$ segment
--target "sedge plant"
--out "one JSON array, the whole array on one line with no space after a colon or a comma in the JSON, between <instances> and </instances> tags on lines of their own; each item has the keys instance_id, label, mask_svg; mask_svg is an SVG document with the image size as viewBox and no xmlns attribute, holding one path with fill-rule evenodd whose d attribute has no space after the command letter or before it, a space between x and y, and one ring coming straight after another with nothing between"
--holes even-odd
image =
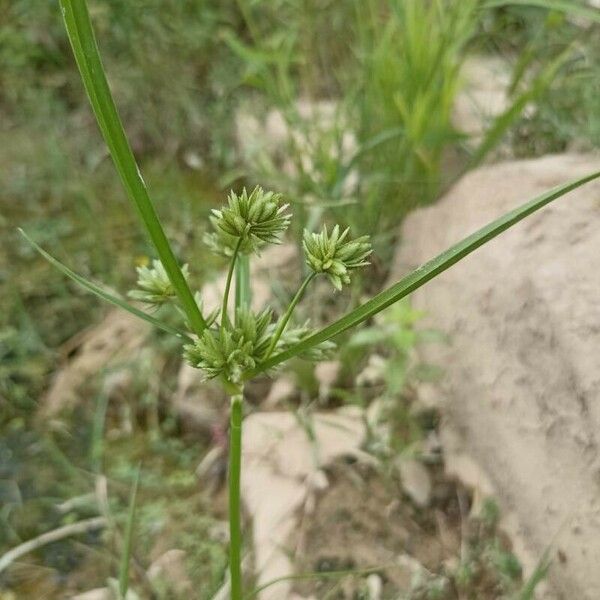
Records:
<instances>
[{"instance_id":1,"label":"sedge plant","mask_svg":"<svg viewBox=\"0 0 600 600\"><path fill-rule=\"evenodd\" d=\"M149 266L138 269L138 286L130 295L136 306L78 275L51 256L25 235L39 252L66 275L90 292L124 309L180 339L185 359L209 378L218 379L230 398L229 503L231 599L241 600L243 596L241 562L242 535L240 485L244 387L249 380L282 365L291 358L300 356L315 362L334 352L333 338L369 319L423 285L502 232L566 193L600 176L600 171L550 190L504 215L456 244L389 287L325 327L316 330L307 325L294 323L294 311L309 285L318 277L326 277L337 291L350 282L353 271L367 264L371 250L368 237L352 239L348 230L324 227L319 233L304 231L303 247L308 275L300 284L284 313L275 319L273 310L268 307L257 313L250 308L249 260L268 245L280 243L290 223L291 215L281 195L258 187L249 192L231 193L225 206L211 215L212 232L205 238L210 248L230 260L221 308L212 314L203 312L200 295L190 289L187 267L179 265L155 211L121 123L106 79L85 0L60 0L64 21L79 70L97 120L127 194L138 213L157 254L157 259ZM143 308L160 306L166 303L175 304L182 317L179 327L164 322Z\"/></svg>"}]
</instances>

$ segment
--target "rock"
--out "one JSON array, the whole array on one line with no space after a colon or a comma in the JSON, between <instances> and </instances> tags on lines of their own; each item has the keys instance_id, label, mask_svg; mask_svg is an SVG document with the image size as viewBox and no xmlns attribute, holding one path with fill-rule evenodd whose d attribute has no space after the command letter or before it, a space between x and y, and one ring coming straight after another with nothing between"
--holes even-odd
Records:
<instances>
[{"instance_id":1,"label":"rock","mask_svg":"<svg viewBox=\"0 0 600 600\"><path fill-rule=\"evenodd\" d=\"M450 344L428 344L421 349L425 361L444 368L439 398L442 414L441 434L449 467L462 477L461 465L467 465L468 478L487 484L497 498L521 560L530 572L548 547L561 547L570 560L561 565L559 560L551 567L548 598L577 598L581 600L600 599L600 461L600 278L599 274L600 238L600 184L595 182L570 193L497 238L413 294L413 305L428 315L420 325L450 334ZM548 189L599 169L600 159L591 156L563 155L486 166L465 176L437 205L412 213L405 222L391 278L392 282L486 223ZM574 525L579 528L579 535L572 534Z\"/></svg>"},{"instance_id":2,"label":"rock","mask_svg":"<svg viewBox=\"0 0 600 600\"><path fill-rule=\"evenodd\" d=\"M329 361L325 361L318 363L315 367L315 377L319 386L319 397L322 401L327 398L332 388L337 381L341 368L341 362L338 360L333 360Z\"/></svg>"},{"instance_id":3,"label":"rock","mask_svg":"<svg viewBox=\"0 0 600 600\"><path fill-rule=\"evenodd\" d=\"M97 588L71 597L71 600L114 600L114 597L111 591L108 587L103 588Z\"/></svg>"},{"instance_id":4,"label":"rock","mask_svg":"<svg viewBox=\"0 0 600 600\"><path fill-rule=\"evenodd\" d=\"M472 56L464 62L461 72L463 86L456 99L454 106L452 120L457 128L471 137L470 143L474 144L480 141L488 126L490 121L506 110L510 104L506 93L510 84L511 74L506 62L496 57Z\"/></svg>"},{"instance_id":5,"label":"rock","mask_svg":"<svg viewBox=\"0 0 600 600\"><path fill-rule=\"evenodd\" d=\"M383 584L382 580L380 576L374 573L368 575L366 583L367 583L368 596L369 600L381 600L383 591Z\"/></svg>"},{"instance_id":6,"label":"rock","mask_svg":"<svg viewBox=\"0 0 600 600\"><path fill-rule=\"evenodd\" d=\"M228 404L226 395L219 384L214 381L205 381L200 370L194 368L183 361L178 374L177 388L172 400L174 410L181 418L182 425L185 430L210 435L215 425L227 419Z\"/></svg>"},{"instance_id":7,"label":"rock","mask_svg":"<svg viewBox=\"0 0 600 600\"><path fill-rule=\"evenodd\" d=\"M243 501L252 521L255 567L258 578L257 585L293 573L289 550L290 539L301 517L299 513L312 505L311 497L328 482L323 478L322 467L340 456L360 454L360 449L366 434L362 413L356 409L311 415L313 441L296 416L288 412L257 413L247 417L244 423L243 442L244 465L241 484ZM264 590L260 595L260 600L278 600L289 597L292 582L283 581Z\"/></svg>"},{"instance_id":8,"label":"rock","mask_svg":"<svg viewBox=\"0 0 600 600\"><path fill-rule=\"evenodd\" d=\"M227 468L227 453L226 448L222 445L218 445L212 447L205 455L197 466L195 473L202 486L210 494L215 493L226 480Z\"/></svg>"},{"instance_id":9,"label":"rock","mask_svg":"<svg viewBox=\"0 0 600 600\"><path fill-rule=\"evenodd\" d=\"M367 364L361 372L356 376L356 384L360 386L365 386L378 384L383 382L387 360L383 357L377 354L371 354L368 359Z\"/></svg>"},{"instance_id":10,"label":"rock","mask_svg":"<svg viewBox=\"0 0 600 600\"><path fill-rule=\"evenodd\" d=\"M293 378L287 375L280 375L272 384L268 394L264 402L264 409L274 409L292 398L296 392L296 384Z\"/></svg>"},{"instance_id":11,"label":"rock","mask_svg":"<svg viewBox=\"0 0 600 600\"><path fill-rule=\"evenodd\" d=\"M192 590L192 583L187 573L185 564L186 554L183 550L175 549L170 549L154 561L148 569L147 574L149 579L154 585L158 585L162 589L166 588L182 596L185 594L189 595Z\"/></svg>"},{"instance_id":12,"label":"rock","mask_svg":"<svg viewBox=\"0 0 600 600\"><path fill-rule=\"evenodd\" d=\"M431 497L432 485L431 478L428 469L418 460L411 458L400 457L396 463L401 479L401 485L403 490L416 505L421 508L425 508L429 505Z\"/></svg>"}]
</instances>

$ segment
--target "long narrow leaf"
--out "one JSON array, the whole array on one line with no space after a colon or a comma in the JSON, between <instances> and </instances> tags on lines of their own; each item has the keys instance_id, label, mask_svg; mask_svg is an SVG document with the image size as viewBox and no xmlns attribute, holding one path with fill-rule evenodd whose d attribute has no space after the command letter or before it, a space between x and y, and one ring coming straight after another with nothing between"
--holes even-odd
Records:
<instances>
[{"instance_id":1,"label":"long narrow leaf","mask_svg":"<svg viewBox=\"0 0 600 600\"><path fill-rule=\"evenodd\" d=\"M248 379L312 348L367 320L397 301L411 293L483 245L523 219L558 198L588 182L600 177L600 170L584 177L557 187L537 197L490 223L415 270L394 285L388 288L340 319L303 340L291 348L272 357L245 374Z\"/></svg>"},{"instance_id":2,"label":"long narrow leaf","mask_svg":"<svg viewBox=\"0 0 600 600\"><path fill-rule=\"evenodd\" d=\"M534 600L536 589L541 582L545 579L552 564L550 557L550 550L545 550L534 571L525 583L516 600Z\"/></svg>"},{"instance_id":3,"label":"long narrow leaf","mask_svg":"<svg viewBox=\"0 0 600 600\"><path fill-rule=\"evenodd\" d=\"M206 325L172 250L150 199L143 179L130 147L109 88L101 60L85 0L60 0L64 21L76 61L99 126L128 196L136 208L152 242L186 313L191 326L196 333L201 333Z\"/></svg>"},{"instance_id":4,"label":"long narrow leaf","mask_svg":"<svg viewBox=\"0 0 600 600\"><path fill-rule=\"evenodd\" d=\"M101 299L126 311L166 332L176 336L190 344L193 340L186 334L169 325L164 323L133 306L118 297L112 295L102 288L73 271L59 261L34 242L22 229L18 229L20 233L34 249L35 249L52 265L83 288Z\"/></svg>"}]
</instances>

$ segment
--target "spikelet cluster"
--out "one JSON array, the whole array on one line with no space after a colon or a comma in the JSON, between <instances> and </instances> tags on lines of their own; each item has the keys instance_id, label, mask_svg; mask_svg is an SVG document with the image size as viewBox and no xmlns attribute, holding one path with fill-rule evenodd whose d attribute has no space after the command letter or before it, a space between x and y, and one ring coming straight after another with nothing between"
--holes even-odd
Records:
<instances>
[{"instance_id":1,"label":"spikelet cluster","mask_svg":"<svg viewBox=\"0 0 600 600\"><path fill-rule=\"evenodd\" d=\"M284 233L288 227L292 216L287 211L288 205L283 203L281 194L266 192L260 187L256 186L249 195L245 188L239 196L232 191L228 198L228 204L219 210L213 209L210 219L214 231L205 237L205 241L213 251L230 257L239 243L239 251L244 254L258 253L266 244L279 244Z\"/></svg>"},{"instance_id":2,"label":"spikelet cluster","mask_svg":"<svg viewBox=\"0 0 600 600\"><path fill-rule=\"evenodd\" d=\"M347 239L349 231L348 227L341 234L339 225L335 225L330 235L326 226L318 233L304 232L303 245L307 265L316 273L325 273L336 289L340 290L344 284L350 283L350 272L370 263L366 260L372 251L368 236L364 236L351 240Z\"/></svg>"},{"instance_id":3,"label":"spikelet cluster","mask_svg":"<svg viewBox=\"0 0 600 600\"><path fill-rule=\"evenodd\" d=\"M138 276L137 283L137 288L129 292L129 297L133 299L144 303L154 308L157 308L166 303L172 300L177 296L174 288L161 261L155 259L150 266L143 266L135 268ZM186 280L189 274L187 265L184 265L181 270Z\"/></svg>"},{"instance_id":4,"label":"spikelet cluster","mask_svg":"<svg viewBox=\"0 0 600 600\"><path fill-rule=\"evenodd\" d=\"M184 347L184 357L190 365L203 371L206 378L220 377L224 382L237 386L242 384L245 376L271 356L293 347L311 335L314 331L307 323L298 327L287 326L287 319L282 328L273 322L273 314L270 307L257 314L247 307L237 307L232 321L219 307L203 318L206 326L198 337L191 334L193 341ZM214 251L232 257L236 251L247 254L258 253L266 244L279 244L290 223L290 216L280 194L265 191L257 186L249 195L244 188L241 194L230 193L227 204L219 210L214 210L210 218L213 230L205 239ZM329 232L326 226L320 233L304 232L303 243L306 263L315 274L325 274L337 290L349 283L351 271L368 264L368 258L372 251L368 236L350 240L348 228L343 231L337 225ZM176 299L176 292L160 260L154 260L150 265L137 268L137 288L129 293L129 297L156 308ZM336 345L326 341L309 349L301 356L313 362L328 358ZM200 295L196 293L194 298L202 314L203 310ZM188 279L188 269L186 264L181 270ZM221 322L217 323L218 313L223 315Z\"/></svg>"},{"instance_id":5,"label":"spikelet cluster","mask_svg":"<svg viewBox=\"0 0 600 600\"><path fill-rule=\"evenodd\" d=\"M272 311L268 308L257 315L246 308L238 308L236 312L235 321L231 328L225 327L213 329L207 328L195 343L186 346L184 350L184 356L191 365L204 371L207 378L222 376L228 381L240 384L243 372L256 366L268 349L271 329Z\"/></svg>"},{"instance_id":6,"label":"spikelet cluster","mask_svg":"<svg viewBox=\"0 0 600 600\"><path fill-rule=\"evenodd\" d=\"M202 370L207 378L221 377L235 384L241 383L244 372L255 367L265 359L275 327L272 321L272 311L267 309L257 314L246 308L237 308L235 322L231 327L219 328L207 328L195 343L185 346L184 355L189 364ZM296 344L313 332L306 323L304 326L286 330L278 341L274 351L280 352ZM328 341L309 349L303 357L317 362L330 356L336 345Z\"/></svg>"}]
</instances>

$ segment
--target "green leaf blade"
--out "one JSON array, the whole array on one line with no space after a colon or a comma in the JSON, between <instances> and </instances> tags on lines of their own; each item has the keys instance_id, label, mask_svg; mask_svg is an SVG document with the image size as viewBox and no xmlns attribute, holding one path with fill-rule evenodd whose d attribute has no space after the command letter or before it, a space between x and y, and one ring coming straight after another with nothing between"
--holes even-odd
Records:
<instances>
[{"instance_id":1,"label":"green leaf blade","mask_svg":"<svg viewBox=\"0 0 600 600\"><path fill-rule=\"evenodd\" d=\"M550 190L493 221L410 273L398 282L375 296L340 319L329 325L285 351L273 356L246 374L248 379L306 351L311 348L334 337L367 320L397 301L411 293L449 268L486 243L528 216L569 192L599 177L599 171Z\"/></svg>"},{"instance_id":2,"label":"green leaf blade","mask_svg":"<svg viewBox=\"0 0 600 600\"><path fill-rule=\"evenodd\" d=\"M63 17L78 68L96 118L128 197L136 209L178 296L192 328L198 335L204 330L206 324L169 243L148 194L146 186L127 139L106 78L85 0L60 0Z\"/></svg>"},{"instance_id":3,"label":"green leaf blade","mask_svg":"<svg viewBox=\"0 0 600 600\"><path fill-rule=\"evenodd\" d=\"M193 340L185 333L155 318L118 297L111 294L99 286L73 271L44 250L21 229L18 229L20 233L31 246L44 258L57 269L84 289L105 301L126 311L160 329L177 337L188 343L192 343Z\"/></svg>"}]
</instances>

